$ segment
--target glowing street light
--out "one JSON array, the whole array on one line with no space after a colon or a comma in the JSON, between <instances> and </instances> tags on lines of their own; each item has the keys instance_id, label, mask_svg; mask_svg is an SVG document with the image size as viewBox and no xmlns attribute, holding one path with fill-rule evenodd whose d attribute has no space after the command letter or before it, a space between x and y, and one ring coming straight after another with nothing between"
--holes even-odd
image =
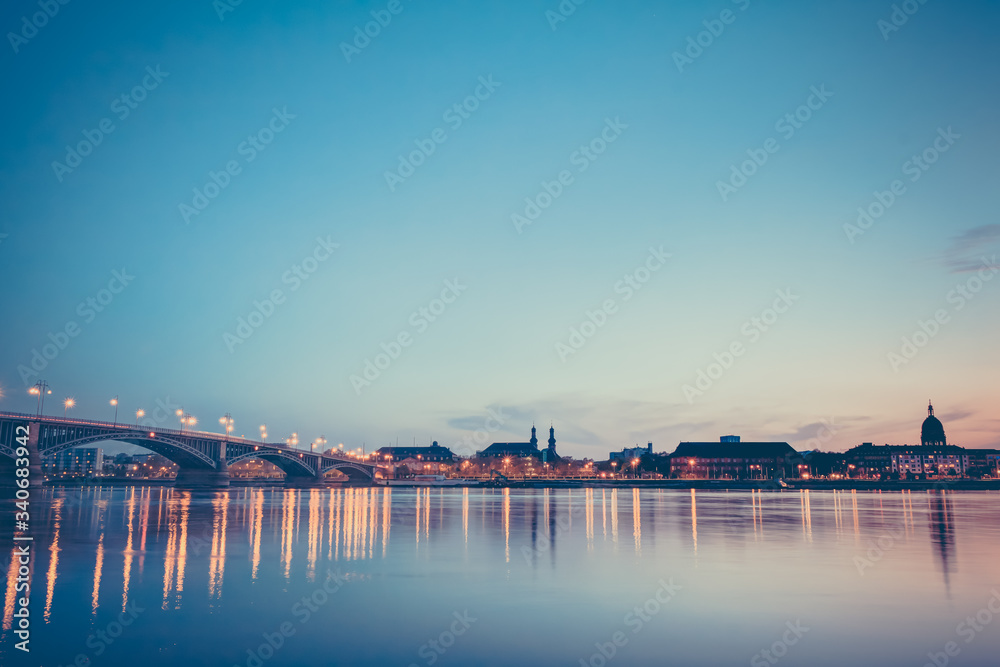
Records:
<instances>
[{"instance_id":1,"label":"glowing street light","mask_svg":"<svg viewBox=\"0 0 1000 667\"><path fill-rule=\"evenodd\" d=\"M267 429L266 425L261 424L259 428L260 432L261 441L263 442L266 440L267 436Z\"/></svg>"},{"instance_id":2,"label":"glowing street light","mask_svg":"<svg viewBox=\"0 0 1000 667\"><path fill-rule=\"evenodd\" d=\"M38 396L36 411L36 415L41 416L44 408L44 399L45 395L50 395L52 392L45 380L40 380L30 388L29 387L28 394Z\"/></svg>"},{"instance_id":3,"label":"glowing street light","mask_svg":"<svg viewBox=\"0 0 1000 667\"><path fill-rule=\"evenodd\" d=\"M225 429L227 437L232 433L233 429L233 425L234 421L231 414L227 413L219 419L219 423L225 426Z\"/></svg>"},{"instance_id":4,"label":"glowing street light","mask_svg":"<svg viewBox=\"0 0 1000 667\"><path fill-rule=\"evenodd\" d=\"M321 447L320 451L322 452L322 446L328 442L322 434L318 439L314 440L311 444L311 449L314 453L315 449L315 445L319 444Z\"/></svg>"},{"instance_id":5,"label":"glowing street light","mask_svg":"<svg viewBox=\"0 0 1000 667\"><path fill-rule=\"evenodd\" d=\"M197 419L188 413L184 412L183 408L175 410L175 415L178 416L181 423L181 430L184 431L186 426L193 426L197 423Z\"/></svg>"},{"instance_id":6,"label":"glowing street light","mask_svg":"<svg viewBox=\"0 0 1000 667\"><path fill-rule=\"evenodd\" d=\"M66 398L64 401L64 418L66 417L69 408L75 407L75 400L72 398Z\"/></svg>"},{"instance_id":7,"label":"glowing street light","mask_svg":"<svg viewBox=\"0 0 1000 667\"><path fill-rule=\"evenodd\" d=\"M117 424L118 401L118 397L117 395L110 400L110 405L115 406L115 412L113 426Z\"/></svg>"}]
</instances>

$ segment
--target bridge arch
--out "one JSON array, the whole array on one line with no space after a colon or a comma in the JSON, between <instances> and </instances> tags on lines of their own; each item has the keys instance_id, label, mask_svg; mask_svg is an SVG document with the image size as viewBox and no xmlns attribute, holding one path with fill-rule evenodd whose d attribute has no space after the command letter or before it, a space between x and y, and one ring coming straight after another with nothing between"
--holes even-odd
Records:
<instances>
[{"instance_id":1,"label":"bridge arch","mask_svg":"<svg viewBox=\"0 0 1000 667\"><path fill-rule=\"evenodd\" d=\"M307 476L316 477L316 472L314 468L304 461L302 457L290 452L277 449L266 449L257 451L251 451L228 458L226 463L231 465L239 462L256 458L273 464L281 469L288 477L303 477Z\"/></svg>"},{"instance_id":2,"label":"bridge arch","mask_svg":"<svg viewBox=\"0 0 1000 667\"><path fill-rule=\"evenodd\" d=\"M163 456L183 468L217 470L217 464L210 456L190 445L167 436L156 434L152 437L133 433L128 435L109 434L93 435L55 444L39 452L41 456L50 456L75 447L99 442L116 441L137 445Z\"/></svg>"},{"instance_id":3,"label":"bridge arch","mask_svg":"<svg viewBox=\"0 0 1000 667\"><path fill-rule=\"evenodd\" d=\"M353 463L349 461L339 461L323 467L321 474L325 474L335 470L345 475L352 481L364 481L369 482L373 480L375 469L372 467Z\"/></svg>"}]
</instances>

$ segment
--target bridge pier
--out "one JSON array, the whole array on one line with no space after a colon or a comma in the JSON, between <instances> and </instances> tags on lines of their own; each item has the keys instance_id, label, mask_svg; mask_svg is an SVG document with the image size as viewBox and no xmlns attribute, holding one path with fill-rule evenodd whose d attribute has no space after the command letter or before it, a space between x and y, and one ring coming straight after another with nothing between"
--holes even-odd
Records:
<instances>
[{"instance_id":1,"label":"bridge pier","mask_svg":"<svg viewBox=\"0 0 1000 667\"><path fill-rule=\"evenodd\" d=\"M42 487L44 482L44 477L38 443L40 431L40 423L28 423L29 430L27 446L28 451L29 469L29 488Z\"/></svg>"},{"instance_id":2,"label":"bridge pier","mask_svg":"<svg viewBox=\"0 0 1000 667\"><path fill-rule=\"evenodd\" d=\"M174 486L176 488L196 490L203 489L227 489L231 483L227 466L220 470L179 468Z\"/></svg>"}]
</instances>

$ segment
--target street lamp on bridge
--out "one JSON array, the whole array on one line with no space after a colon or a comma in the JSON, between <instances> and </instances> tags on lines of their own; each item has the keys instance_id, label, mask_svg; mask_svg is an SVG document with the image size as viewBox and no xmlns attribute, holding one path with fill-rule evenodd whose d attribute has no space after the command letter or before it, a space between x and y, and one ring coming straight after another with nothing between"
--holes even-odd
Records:
<instances>
[{"instance_id":1,"label":"street lamp on bridge","mask_svg":"<svg viewBox=\"0 0 1000 667\"><path fill-rule=\"evenodd\" d=\"M64 401L64 418L66 418L69 408L75 407L75 399L67 397Z\"/></svg>"},{"instance_id":2,"label":"street lamp on bridge","mask_svg":"<svg viewBox=\"0 0 1000 667\"><path fill-rule=\"evenodd\" d=\"M110 405L115 406L115 413L113 425L117 424L118 401L118 395L110 400Z\"/></svg>"},{"instance_id":3,"label":"street lamp on bridge","mask_svg":"<svg viewBox=\"0 0 1000 667\"><path fill-rule=\"evenodd\" d=\"M314 440L311 444L311 449L314 453L316 444L322 445L320 450L322 454L322 446L328 442L322 434L318 439Z\"/></svg>"},{"instance_id":4,"label":"street lamp on bridge","mask_svg":"<svg viewBox=\"0 0 1000 667\"><path fill-rule=\"evenodd\" d=\"M143 417L145 416L145 414L144 410L140 408L136 410L136 426L140 425L139 424L139 420Z\"/></svg>"},{"instance_id":5,"label":"street lamp on bridge","mask_svg":"<svg viewBox=\"0 0 1000 667\"><path fill-rule=\"evenodd\" d=\"M184 431L186 426L194 426L197 422L196 418L188 413L184 412L183 408L178 409L174 412L179 418L181 423L182 429L180 430Z\"/></svg>"},{"instance_id":6,"label":"street lamp on bridge","mask_svg":"<svg viewBox=\"0 0 1000 667\"><path fill-rule=\"evenodd\" d=\"M267 435L267 429L266 425L261 424L259 428L260 432L261 442L262 442L266 441Z\"/></svg>"},{"instance_id":7,"label":"street lamp on bridge","mask_svg":"<svg viewBox=\"0 0 1000 667\"><path fill-rule=\"evenodd\" d=\"M226 433L227 437L232 433L234 421L230 413L226 413L224 416L219 419L219 423L225 426Z\"/></svg>"},{"instance_id":8,"label":"street lamp on bridge","mask_svg":"<svg viewBox=\"0 0 1000 667\"><path fill-rule=\"evenodd\" d=\"M53 393L45 380L39 380L36 384L29 388L28 393L31 395L35 395L38 397L36 411L36 416L41 416L44 408L44 396Z\"/></svg>"}]
</instances>

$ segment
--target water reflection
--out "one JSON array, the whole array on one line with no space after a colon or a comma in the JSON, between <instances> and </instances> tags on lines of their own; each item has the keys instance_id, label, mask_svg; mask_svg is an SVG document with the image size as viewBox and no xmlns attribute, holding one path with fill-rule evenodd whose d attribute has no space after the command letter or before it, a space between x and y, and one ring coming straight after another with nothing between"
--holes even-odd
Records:
<instances>
[{"instance_id":1,"label":"water reflection","mask_svg":"<svg viewBox=\"0 0 1000 667\"><path fill-rule=\"evenodd\" d=\"M53 502L53 534L52 541L49 547L49 565L46 576L46 599L44 611L44 621L49 623L58 567L60 547L59 549L59 537L62 519L62 509L65 501L60 497Z\"/></svg>"},{"instance_id":2,"label":"water reflection","mask_svg":"<svg viewBox=\"0 0 1000 667\"><path fill-rule=\"evenodd\" d=\"M932 547L934 548L936 559L942 571L946 588L950 592L949 576L954 569L955 529L949 503L949 494L940 492L929 496L928 500L930 505L929 522L929 529Z\"/></svg>"}]
</instances>

